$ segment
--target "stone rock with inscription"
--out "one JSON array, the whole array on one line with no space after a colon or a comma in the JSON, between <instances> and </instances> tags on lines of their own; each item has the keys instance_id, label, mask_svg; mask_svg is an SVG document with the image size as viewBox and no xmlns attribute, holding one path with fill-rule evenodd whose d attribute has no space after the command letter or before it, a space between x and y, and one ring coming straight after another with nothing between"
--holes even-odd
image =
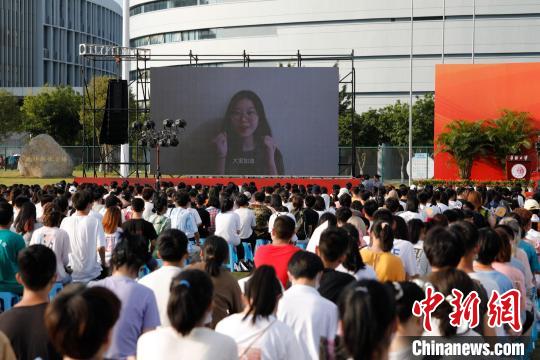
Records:
<instances>
[{"instance_id":1,"label":"stone rock with inscription","mask_svg":"<svg viewBox=\"0 0 540 360\"><path fill-rule=\"evenodd\" d=\"M50 136L46 134L40 134L32 139L23 149L19 160L18 167L19 171L22 176L46 178L49 177L68 177L72 176L73 168L73 163L71 158L63 148Z\"/></svg>"}]
</instances>

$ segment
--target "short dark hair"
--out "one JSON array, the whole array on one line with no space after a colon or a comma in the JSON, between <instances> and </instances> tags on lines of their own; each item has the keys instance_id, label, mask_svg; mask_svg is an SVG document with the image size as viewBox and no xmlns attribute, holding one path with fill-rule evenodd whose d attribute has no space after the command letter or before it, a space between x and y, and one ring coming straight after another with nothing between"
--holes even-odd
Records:
<instances>
[{"instance_id":1,"label":"short dark hair","mask_svg":"<svg viewBox=\"0 0 540 360\"><path fill-rule=\"evenodd\" d=\"M321 257L327 260L332 262L336 261L345 254L348 248L348 233L344 229L336 228L328 228L323 231L320 237L319 247L318 247Z\"/></svg>"},{"instance_id":2,"label":"short dark hair","mask_svg":"<svg viewBox=\"0 0 540 360\"><path fill-rule=\"evenodd\" d=\"M465 247L463 241L458 238L455 233L447 228L441 227L435 227L428 231L423 245L426 256L431 266L442 268L447 267L456 268L465 253Z\"/></svg>"},{"instance_id":3,"label":"short dark hair","mask_svg":"<svg viewBox=\"0 0 540 360\"><path fill-rule=\"evenodd\" d=\"M238 207L241 207L246 206L249 204L249 200L247 196L244 194L239 194L236 198L236 203Z\"/></svg>"},{"instance_id":4,"label":"short dark hair","mask_svg":"<svg viewBox=\"0 0 540 360\"><path fill-rule=\"evenodd\" d=\"M13 208L11 204L10 204L6 201L0 201L0 225L3 226L7 226L13 219Z\"/></svg>"},{"instance_id":5,"label":"short dark hair","mask_svg":"<svg viewBox=\"0 0 540 360\"><path fill-rule=\"evenodd\" d=\"M477 246L478 242L478 231L476 227L472 223L464 221L458 221L450 225L450 230L454 232L458 238L463 242L465 253L466 254L473 250Z\"/></svg>"},{"instance_id":6,"label":"short dark hair","mask_svg":"<svg viewBox=\"0 0 540 360\"><path fill-rule=\"evenodd\" d=\"M335 214L337 219L340 223L346 223L352 216L353 215L351 209L348 207L341 207L337 209Z\"/></svg>"},{"instance_id":7,"label":"short dark hair","mask_svg":"<svg viewBox=\"0 0 540 360\"><path fill-rule=\"evenodd\" d=\"M501 249L501 240L499 235L493 230L489 228L483 228L478 230L478 240L479 250L477 258L478 262L485 265L489 265L494 262Z\"/></svg>"},{"instance_id":8,"label":"short dark hair","mask_svg":"<svg viewBox=\"0 0 540 360\"><path fill-rule=\"evenodd\" d=\"M147 201L151 200L154 194L154 189L153 189L149 187L145 187L143 190L141 195L144 200Z\"/></svg>"},{"instance_id":9,"label":"short dark hair","mask_svg":"<svg viewBox=\"0 0 540 360\"><path fill-rule=\"evenodd\" d=\"M167 314L172 327L178 332L183 335L188 335L197 324L200 323L211 304L213 297L214 287L209 275L202 271L198 270L184 270L171 281L169 301L167 307Z\"/></svg>"},{"instance_id":10,"label":"short dark hair","mask_svg":"<svg viewBox=\"0 0 540 360\"><path fill-rule=\"evenodd\" d=\"M188 193L184 191L179 191L175 194L174 199L175 203L179 206L182 207L184 207L190 202L190 198Z\"/></svg>"},{"instance_id":11,"label":"short dark hair","mask_svg":"<svg viewBox=\"0 0 540 360\"><path fill-rule=\"evenodd\" d=\"M385 204L386 209L387 209L393 213L395 213L399 210L400 204L398 200L398 199L391 197L386 199L384 204Z\"/></svg>"},{"instance_id":12,"label":"short dark hair","mask_svg":"<svg viewBox=\"0 0 540 360\"><path fill-rule=\"evenodd\" d=\"M140 198L133 198L131 202L131 205L132 211L137 212L143 212L145 207L144 200L143 200Z\"/></svg>"},{"instance_id":13,"label":"short dark hair","mask_svg":"<svg viewBox=\"0 0 540 360\"><path fill-rule=\"evenodd\" d=\"M372 217L379 207L378 203L374 200L367 200L364 204L363 208L366 215Z\"/></svg>"},{"instance_id":14,"label":"short dark hair","mask_svg":"<svg viewBox=\"0 0 540 360\"><path fill-rule=\"evenodd\" d=\"M245 319L250 315L252 315L252 322L256 323L258 315L266 318L273 314L280 296L282 293L282 287L277 277L274 266L263 265L257 268L246 284L245 289L245 295L249 300L248 310L244 318Z\"/></svg>"},{"instance_id":15,"label":"short dark hair","mask_svg":"<svg viewBox=\"0 0 540 360\"><path fill-rule=\"evenodd\" d=\"M160 258L166 261L180 261L187 253L188 240L184 232L177 229L169 229L162 232L157 239L157 245Z\"/></svg>"},{"instance_id":16,"label":"short dark hair","mask_svg":"<svg viewBox=\"0 0 540 360\"><path fill-rule=\"evenodd\" d=\"M45 325L51 341L57 351L66 356L79 359L88 359L93 357L102 346L120 315L121 302L113 292L103 287L86 287L82 285L69 285L59 293L47 308L45 314Z\"/></svg>"},{"instance_id":17,"label":"short dark hair","mask_svg":"<svg viewBox=\"0 0 540 360\"><path fill-rule=\"evenodd\" d=\"M83 211L87 209L89 205L93 202L93 197L92 195L89 191L83 190L79 191L78 191L73 195L72 199L72 203L74 208L79 211Z\"/></svg>"},{"instance_id":18,"label":"short dark hair","mask_svg":"<svg viewBox=\"0 0 540 360\"><path fill-rule=\"evenodd\" d=\"M352 198L349 194L345 193L341 195L338 200L341 207L345 207L349 208L350 207L352 202Z\"/></svg>"},{"instance_id":19,"label":"short dark hair","mask_svg":"<svg viewBox=\"0 0 540 360\"><path fill-rule=\"evenodd\" d=\"M259 192L255 192L254 197L255 201L260 202L262 202L261 203L265 201L265 196L266 198L265 192L261 191L257 191Z\"/></svg>"},{"instance_id":20,"label":"short dark hair","mask_svg":"<svg viewBox=\"0 0 540 360\"><path fill-rule=\"evenodd\" d=\"M19 269L19 273L21 277L25 287L33 291L38 291L43 289L50 283L53 278L56 278L56 257L54 252L46 246L37 244L27 247L19 252L17 260Z\"/></svg>"},{"instance_id":21,"label":"short dark hair","mask_svg":"<svg viewBox=\"0 0 540 360\"><path fill-rule=\"evenodd\" d=\"M144 264L148 254L148 241L141 236L124 233L123 236L112 252L111 264L114 268L118 268L124 265L132 269L139 269Z\"/></svg>"},{"instance_id":22,"label":"short dark hair","mask_svg":"<svg viewBox=\"0 0 540 360\"><path fill-rule=\"evenodd\" d=\"M281 215L276 218L274 222L273 229L272 229L275 233L275 235L278 239L287 240L292 238L295 232L295 221L290 217L286 215Z\"/></svg>"},{"instance_id":23,"label":"short dark hair","mask_svg":"<svg viewBox=\"0 0 540 360\"><path fill-rule=\"evenodd\" d=\"M307 195L304 202L305 202L306 207L311 208L315 205L316 198L312 195Z\"/></svg>"},{"instance_id":24,"label":"short dark hair","mask_svg":"<svg viewBox=\"0 0 540 360\"><path fill-rule=\"evenodd\" d=\"M288 266L288 271L292 277L296 279L305 278L312 280L321 272L325 269L321 259L316 255L312 253L305 251L298 251L293 255L289 261Z\"/></svg>"}]
</instances>

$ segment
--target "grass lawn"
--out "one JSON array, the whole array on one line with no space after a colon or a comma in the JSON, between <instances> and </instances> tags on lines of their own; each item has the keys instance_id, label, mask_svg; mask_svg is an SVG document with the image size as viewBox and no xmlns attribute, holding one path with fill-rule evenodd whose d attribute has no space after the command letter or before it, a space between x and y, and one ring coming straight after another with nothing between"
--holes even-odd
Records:
<instances>
[{"instance_id":1,"label":"grass lawn","mask_svg":"<svg viewBox=\"0 0 540 360\"><path fill-rule=\"evenodd\" d=\"M73 181L73 177L63 178L42 178L22 177L17 170L0 170L0 184L8 185L18 184L33 185L37 184L41 186L49 184L53 184L57 183L62 180L69 182ZM73 176L82 176L82 171L75 171Z\"/></svg>"}]
</instances>

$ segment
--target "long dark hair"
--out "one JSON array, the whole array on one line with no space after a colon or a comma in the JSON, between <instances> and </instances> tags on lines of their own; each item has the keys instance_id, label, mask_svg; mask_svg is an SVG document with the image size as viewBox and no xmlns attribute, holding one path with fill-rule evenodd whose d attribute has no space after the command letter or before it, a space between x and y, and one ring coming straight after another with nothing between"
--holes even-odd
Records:
<instances>
[{"instance_id":1,"label":"long dark hair","mask_svg":"<svg viewBox=\"0 0 540 360\"><path fill-rule=\"evenodd\" d=\"M355 226L351 224L346 224L340 228L347 232L348 236L348 247L345 259L342 264L344 268L350 271L356 272L365 268L365 264L359 252L359 233Z\"/></svg>"},{"instance_id":2,"label":"long dark hair","mask_svg":"<svg viewBox=\"0 0 540 360\"><path fill-rule=\"evenodd\" d=\"M215 277L219 276L221 272L221 268L224 262L228 259L229 253L229 248L226 240L221 237L217 236L209 236L205 241L203 248L203 257L205 264L205 270L210 276Z\"/></svg>"},{"instance_id":3,"label":"long dark hair","mask_svg":"<svg viewBox=\"0 0 540 360\"><path fill-rule=\"evenodd\" d=\"M247 99L253 103L258 117L258 126L254 133L255 143L258 143L263 140L265 136L272 136L272 134L266 115L262 101L257 94L250 90L243 90L236 93L229 102L225 116L222 131L226 132L228 141L234 146L238 146L239 142L237 141L235 131L232 129L231 118L233 110L236 105L240 100Z\"/></svg>"},{"instance_id":4,"label":"long dark hair","mask_svg":"<svg viewBox=\"0 0 540 360\"><path fill-rule=\"evenodd\" d=\"M184 270L172 280L170 290L170 295L167 307L167 314L172 327L178 332L184 336L189 334L203 318L212 301L214 289L213 284L209 276L201 270Z\"/></svg>"},{"instance_id":5,"label":"long dark hair","mask_svg":"<svg viewBox=\"0 0 540 360\"><path fill-rule=\"evenodd\" d=\"M343 343L348 357L355 359L373 359L381 357L389 347L393 322L396 317L396 306L395 299L389 288L385 285L373 280L363 280L359 282L352 282L343 292L338 305L339 313L343 328Z\"/></svg>"},{"instance_id":6,"label":"long dark hair","mask_svg":"<svg viewBox=\"0 0 540 360\"><path fill-rule=\"evenodd\" d=\"M249 305L248 310L244 318L244 321L249 315L253 315L252 322L255 324L257 316L268 317L273 314L282 291L281 285L272 266L263 265L257 268L249 280L246 284L245 295L249 301Z\"/></svg>"},{"instance_id":7,"label":"long dark hair","mask_svg":"<svg viewBox=\"0 0 540 360\"><path fill-rule=\"evenodd\" d=\"M28 232L33 231L35 226L36 220L36 208L34 204L30 202L25 202L22 206L14 222L14 226L17 233L24 234Z\"/></svg>"}]
</instances>

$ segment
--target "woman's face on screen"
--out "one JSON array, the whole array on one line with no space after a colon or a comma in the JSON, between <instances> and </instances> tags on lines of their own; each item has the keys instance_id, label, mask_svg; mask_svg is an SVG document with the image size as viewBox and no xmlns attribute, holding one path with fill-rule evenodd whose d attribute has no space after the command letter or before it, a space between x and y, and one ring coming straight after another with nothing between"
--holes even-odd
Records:
<instances>
[{"instance_id":1,"label":"woman's face on screen","mask_svg":"<svg viewBox=\"0 0 540 360\"><path fill-rule=\"evenodd\" d=\"M231 122L233 127L237 134L241 137L247 137L252 136L256 130L258 126L259 118L255 107L252 101L244 98L238 101L235 105L232 110L231 117Z\"/></svg>"}]
</instances>

